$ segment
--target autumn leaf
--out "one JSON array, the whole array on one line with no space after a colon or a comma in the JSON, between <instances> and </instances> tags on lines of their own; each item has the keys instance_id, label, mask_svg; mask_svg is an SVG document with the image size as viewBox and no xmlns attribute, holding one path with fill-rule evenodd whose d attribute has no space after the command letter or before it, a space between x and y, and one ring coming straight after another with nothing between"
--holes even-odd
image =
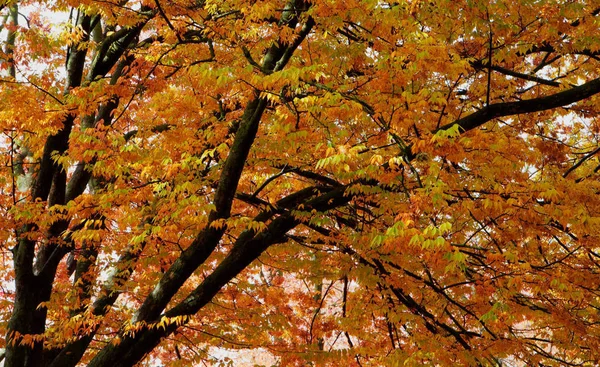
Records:
<instances>
[{"instance_id":1,"label":"autumn leaf","mask_svg":"<svg viewBox=\"0 0 600 367\"><path fill-rule=\"evenodd\" d=\"M600 183L600 98L598 4L592 1L311 1L76 1L1 1L0 94L0 335L0 359L5 367L133 366L147 363L174 366L276 365L287 366L398 366L597 365L599 360Z\"/></svg>"}]
</instances>

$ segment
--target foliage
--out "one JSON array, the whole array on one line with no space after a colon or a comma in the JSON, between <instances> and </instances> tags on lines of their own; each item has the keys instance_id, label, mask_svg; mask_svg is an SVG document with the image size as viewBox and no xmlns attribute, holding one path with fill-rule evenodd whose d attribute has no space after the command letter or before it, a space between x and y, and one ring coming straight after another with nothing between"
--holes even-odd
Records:
<instances>
[{"instance_id":1,"label":"foliage","mask_svg":"<svg viewBox=\"0 0 600 367\"><path fill-rule=\"evenodd\" d=\"M237 362L213 357L225 350L261 350L280 365L355 365L359 366L432 365L597 365L600 361L600 188L599 173L600 39L598 2L557 0L439 1L162 0L80 1L0 0L3 13L0 94L2 164L0 168L1 314L5 366L124 366L161 361L170 366Z\"/></svg>"}]
</instances>

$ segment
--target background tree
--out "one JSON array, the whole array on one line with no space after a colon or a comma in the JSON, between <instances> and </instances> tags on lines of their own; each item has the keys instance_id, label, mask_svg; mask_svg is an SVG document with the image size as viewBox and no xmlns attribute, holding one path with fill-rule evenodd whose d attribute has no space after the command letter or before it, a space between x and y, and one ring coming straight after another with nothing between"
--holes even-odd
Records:
<instances>
[{"instance_id":1,"label":"background tree","mask_svg":"<svg viewBox=\"0 0 600 367\"><path fill-rule=\"evenodd\" d=\"M0 169L2 315L6 366L132 366L145 360L184 366L211 361L211 347L239 349L265 348L283 365L506 365L596 365L600 358L599 160L599 5L593 1L437 1L431 2L231 0L119 1L1 1L3 34L0 115L4 163Z\"/></svg>"}]
</instances>

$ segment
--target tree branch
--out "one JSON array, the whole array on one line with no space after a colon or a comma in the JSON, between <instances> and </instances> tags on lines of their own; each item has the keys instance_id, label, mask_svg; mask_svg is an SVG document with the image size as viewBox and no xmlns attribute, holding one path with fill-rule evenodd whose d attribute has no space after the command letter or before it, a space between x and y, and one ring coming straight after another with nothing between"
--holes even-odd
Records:
<instances>
[{"instance_id":1,"label":"tree branch","mask_svg":"<svg viewBox=\"0 0 600 367\"><path fill-rule=\"evenodd\" d=\"M443 130L447 130L457 125L461 132L466 132L478 127L495 118L506 116L528 113L543 111L569 105L590 97L600 92L600 77L578 86L548 96L513 102L498 103L487 106L472 114L436 129L433 133Z\"/></svg>"}]
</instances>

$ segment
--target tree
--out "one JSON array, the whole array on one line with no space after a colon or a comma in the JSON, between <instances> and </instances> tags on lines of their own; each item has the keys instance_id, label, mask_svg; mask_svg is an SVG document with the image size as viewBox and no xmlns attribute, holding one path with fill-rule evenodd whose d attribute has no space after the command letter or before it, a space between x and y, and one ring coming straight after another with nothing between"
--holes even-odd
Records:
<instances>
[{"instance_id":1,"label":"tree","mask_svg":"<svg viewBox=\"0 0 600 367\"><path fill-rule=\"evenodd\" d=\"M183 366L209 361L214 348L242 349L264 348L283 365L594 365L600 362L600 222L599 175L600 9L595 1L412 1L408 2L264 0L84 1L1 1L3 32L0 122L3 136L0 175L2 315L4 366L127 366L154 361Z\"/></svg>"}]
</instances>

